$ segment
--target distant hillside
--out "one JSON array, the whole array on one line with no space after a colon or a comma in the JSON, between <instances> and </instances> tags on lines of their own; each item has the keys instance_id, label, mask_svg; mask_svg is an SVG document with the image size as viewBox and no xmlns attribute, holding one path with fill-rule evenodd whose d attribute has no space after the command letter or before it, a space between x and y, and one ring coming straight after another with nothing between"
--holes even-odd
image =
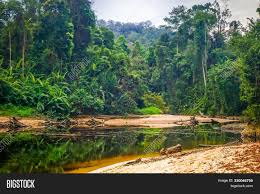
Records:
<instances>
[{"instance_id":1,"label":"distant hillside","mask_svg":"<svg viewBox=\"0 0 260 194\"><path fill-rule=\"evenodd\" d=\"M166 32L166 30L165 29L160 27L158 28L154 26L153 26L151 21L147 21L139 23L123 23L110 20L106 22L105 20L98 20L96 25L106 27L113 31L116 37L123 35L128 41L133 43L137 41L146 46L149 46L153 44L159 39L162 34Z\"/></svg>"}]
</instances>

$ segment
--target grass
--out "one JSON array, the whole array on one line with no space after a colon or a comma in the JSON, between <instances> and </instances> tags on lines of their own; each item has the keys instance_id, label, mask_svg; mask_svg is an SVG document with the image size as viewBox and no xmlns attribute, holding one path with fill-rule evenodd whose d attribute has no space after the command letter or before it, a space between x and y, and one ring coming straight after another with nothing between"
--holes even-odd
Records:
<instances>
[{"instance_id":1,"label":"grass","mask_svg":"<svg viewBox=\"0 0 260 194\"><path fill-rule=\"evenodd\" d=\"M0 107L0 116L13 116L26 117L30 117L35 115L36 114L36 110L30 107L22 106L17 106L10 104L1 104Z\"/></svg>"},{"instance_id":2,"label":"grass","mask_svg":"<svg viewBox=\"0 0 260 194\"><path fill-rule=\"evenodd\" d=\"M161 114L164 112L162 110L156 107L155 107L151 106L153 107L149 107L143 108L138 110L138 113L144 115L152 115Z\"/></svg>"}]
</instances>

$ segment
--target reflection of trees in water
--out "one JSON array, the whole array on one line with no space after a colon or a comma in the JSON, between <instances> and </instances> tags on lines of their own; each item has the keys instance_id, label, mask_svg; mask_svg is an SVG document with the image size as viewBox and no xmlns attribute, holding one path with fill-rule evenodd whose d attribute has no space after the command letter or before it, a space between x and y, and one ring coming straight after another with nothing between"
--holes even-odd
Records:
<instances>
[{"instance_id":1,"label":"reflection of trees in water","mask_svg":"<svg viewBox=\"0 0 260 194\"><path fill-rule=\"evenodd\" d=\"M116 140L115 141L119 143L121 145L131 145L135 144L135 143L137 139L137 134L130 131L123 131L119 132L116 136Z\"/></svg>"},{"instance_id":2,"label":"reflection of trees in water","mask_svg":"<svg viewBox=\"0 0 260 194\"><path fill-rule=\"evenodd\" d=\"M127 133L118 133L114 136L98 137L89 139L71 140L66 140L37 136L30 134L15 134L13 143L6 148L0 155L0 173L5 173L16 172L20 173L43 172L62 172L65 165L92 160L96 160L108 157L116 156L120 155L137 154L143 149L143 142L145 138L145 135L141 133L134 133L131 132Z\"/></svg>"},{"instance_id":3,"label":"reflection of trees in water","mask_svg":"<svg viewBox=\"0 0 260 194\"><path fill-rule=\"evenodd\" d=\"M0 173L5 173L16 172L20 173L43 172L62 172L65 165L92 160L96 160L108 157L112 157L122 155L139 154L155 152L159 151L163 147L169 147L180 143L185 148L191 148L198 147L199 144L222 144L239 138L239 135L221 132L221 131L203 127L199 127L192 133L187 129L147 129L125 130L118 131L115 133L108 132L108 135L104 136L97 136L89 138L83 138L75 140L66 140L59 138L50 138L46 136L36 136L29 133L19 133L15 134L12 143L6 147L7 148L0 153Z\"/></svg>"},{"instance_id":4,"label":"reflection of trees in water","mask_svg":"<svg viewBox=\"0 0 260 194\"><path fill-rule=\"evenodd\" d=\"M236 140L240 138L240 135L238 134L229 133L221 131L218 126L210 125L200 125L196 127L194 131L186 127L187 128L180 128L173 131L175 132L168 132L166 141L165 142L165 147L169 147L173 145L181 144L182 145L184 149L190 149L199 147L200 144L206 144L210 145L223 144Z\"/></svg>"},{"instance_id":5,"label":"reflection of trees in water","mask_svg":"<svg viewBox=\"0 0 260 194\"><path fill-rule=\"evenodd\" d=\"M158 129L151 129L147 128L142 130L141 134L143 134L143 138L141 143L142 147L141 146L142 151L140 151L144 154L153 153L159 151L163 146L165 142L166 138L166 133L164 133L164 129L156 128Z\"/></svg>"},{"instance_id":6,"label":"reflection of trees in water","mask_svg":"<svg viewBox=\"0 0 260 194\"><path fill-rule=\"evenodd\" d=\"M97 159L101 158L104 151L105 145L105 141L101 139L96 140L92 141L77 141L54 139L50 139L46 137L42 137L29 134L17 134L13 143L2 152L0 156L1 163L0 166L0 173L5 173L16 172L21 173L44 172L63 172L63 166L69 164L76 162L82 162L93 158Z\"/></svg>"},{"instance_id":7,"label":"reflection of trees in water","mask_svg":"<svg viewBox=\"0 0 260 194\"><path fill-rule=\"evenodd\" d=\"M161 133L163 129L136 129L138 130L124 131L121 132L116 135L115 143L119 144L122 150L121 154L139 154L148 153L156 151L160 148L162 147L163 142L165 138L164 137L165 135ZM149 150L149 152L146 151Z\"/></svg>"},{"instance_id":8,"label":"reflection of trees in water","mask_svg":"<svg viewBox=\"0 0 260 194\"><path fill-rule=\"evenodd\" d=\"M167 138L162 134L160 134L155 140L151 142L149 146L148 146L144 149L144 153L146 154L155 152L163 148L163 146L162 146Z\"/></svg>"}]
</instances>

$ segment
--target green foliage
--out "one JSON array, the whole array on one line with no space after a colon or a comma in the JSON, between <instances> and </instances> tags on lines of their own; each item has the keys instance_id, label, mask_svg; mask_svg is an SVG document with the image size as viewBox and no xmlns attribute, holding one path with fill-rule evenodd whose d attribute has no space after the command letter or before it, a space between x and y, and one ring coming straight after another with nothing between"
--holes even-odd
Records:
<instances>
[{"instance_id":1,"label":"green foliage","mask_svg":"<svg viewBox=\"0 0 260 194\"><path fill-rule=\"evenodd\" d=\"M31 0L27 1L9 0L0 2L0 94L1 104L5 113L8 108L16 114L27 115L34 114L25 108L24 113L19 113L12 107L4 104L11 104L15 107L28 107L40 113L60 118L81 114L124 114L135 113L139 108L141 113L152 113L195 114L201 112L205 114L238 115L243 112L254 121L258 121L259 89L260 74L259 69L259 49L259 21L250 20L248 29L242 33L242 24L238 21L228 22L231 14L227 7L222 8L217 1L187 8L183 6L174 7L165 20L167 25L163 27L157 28L148 21L137 24L128 23L97 21L91 6L91 1L85 0L53 0L43 1Z\"/></svg>"},{"instance_id":2,"label":"green foliage","mask_svg":"<svg viewBox=\"0 0 260 194\"><path fill-rule=\"evenodd\" d=\"M260 43L259 39L260 35L260 24L259 20L255 21L251 20L251 24L248 32L244 36L238 35L235 36L231 39L230 44L231 49L235 52L238 57L237 61L241 67L241 73L240 77L241 81L240 88L241 91L240 96L242 101L247 104L247 108L244 112L245 116L247 116L249 120L259 123L260 118L259 115L260 93L259 81L260 79Z\"/></svg>"},{"instance_id":3,"label":"green foliage","mask_svg":"<svg viewBox=\"0 0 260 194\"><path fill-rule=\"evenodd\" d=\"M112 114L124 114L136 112L135 111L137 107L137 105L136 103L131 96L127 93L126 93L121 96L115 101L113 101L111 105L110 110Z\"/></svg>"},{"instance_id":4,"label":"green foliage","mask_svg":"<svg viewBox=\"0 0 260 194\"><path fill-rule=\"evenodd\" d=\"M260 106L259 104L256 104L248 106L246 110L245 109L244 114L247 118L247 120L255 122L259 124L260 122Z\"/></svg>"},{"instance_id":5,"label":"green foliage","mask_svg":"<svg viewBox=\"0 0 260 194\"><path fill-rule=\"evenodd\" d=\"M100 98L94 94L89 93L89 89L85 89L81 88L83 89L75 89L70 97L70 99L73 109L71 112L74 114L85 114L101 112L102 111L104 107L104 103L103 99Z\"/></svg>"},{"instance_id":6,"label":"green foliage","mask_svg":"<svg viewBox=\"0 0 260 194\"><path fill-rule=\"evenodd\" d=\"M161 114L164 112L162 110L156 107L150 106L151 107L141 108L143 109L138 109L138 111L137 112L144 115L156 115Z\"/></svg>"},{"instance_id":7,"label":"green foliage","mask_svg":"<svg viewBox=\"0 0 260 194\"><path fill-rule=\"evenodd\" d=\"M36 116L34 115L38 112L36 110L30 107L20 106L15 106L11 104L5 104L0 106L0 115L3 116L14 116L25 117L29 117Z\"/></svg>"},{"instance_id":8,"label":"green foliage","mask_svg":"<svg viewBox=\"0 0 260 194\"><path fill-rule=\"evenodd\" d=\"M165 101L164 101L162 96L154 93L148 93L144 95L143 98L144 103L145 107L147 107L151 109L153 109L158 108L156 109L160 111L158 112L166 112L168 111L168 107L166 105Z\"/></svg>"},{"instance_id":9,"label":"green foliage","mask_svg":"<svg viewBox=\"0 0 260 194\"><path fill-rule=\"evenodd\" d=\"M32 74L30 74L24 78L18 79L13 73L3 70L2 69L1 79L2 93L1 97L5 103L6 102L12 103L15 105L24 105L36 108L38 112L47 114L51 116L60 117L67 116L70 112L70 105L67 94L66 95L66 90L68 90L68 84L62 80L59 82L54 82L57 78L55 74L54 74L47 79L43 79L37 78Z\"/></svg>"},{"instance_id":10,"label":"green foliage","mask_svg":"<svg viewBox=\"0 0 260 194\"><path fill-rule=\"evenodd\" d=\"M124 23L113 21L111 20L107 22L103 20L98 20L97 22L98 26L103 27L105 27L109 29L114 33L116 37L118 37L122 35L125 37L128 42L132 43L139 42L146 47L148 47L156 43L156 42L163 33L168 30L161 28L156 28L156 27L152 25L151 21L147 21L138 23Z\"/></svg>"},{"instance_id":11,"label":"green foliage","mask_svg":"<svg viewBox=\"0 0 260 194\"><path fill-rule=\"evenodd\" d=\"M70 18L73 24L74 28L74 32L73 41L74 45L73 52L73 56L74 60L83 59L86 55L86 49L91 42L91 28L95 26L95 19L96 21L95 15L92 9L91 8L91 1L87 0L67 0L67 1L69 5L70 14Z\"/></svg>"},{"instance_id":12,"label":"green foliage","mask_svg":"<svg viewBox=\"0 0 260 194\"><path fill-rule=\"evenodd\" d=\"M203 112L207 113L211 115L240 115L242 110L242 104L239 97L240 93L239 66L234 62L230 61L226 61L226 62L222 64L218 64L212 68L210 70L208 74L208 81L207 96L206 100L204 104L204 108Z\"/></svg>"},{"instance_id":13,"label":"green foliage","mask_svg":"<svg viewBox=\"0 0 260 194\"><path fill-rule=\"evenodd\" d=\"M59 70L59 62L69 60L72 54L73 44L73 25L71 21L69 13L70 11L66 4L66 1L50 0L41 5L41 15L40 15L38 27L35 33L35 42L33 46L31 57L37 66L37 70L40 70L40 72L48 74L55 70Z\"/></svg>"}]
</instances>

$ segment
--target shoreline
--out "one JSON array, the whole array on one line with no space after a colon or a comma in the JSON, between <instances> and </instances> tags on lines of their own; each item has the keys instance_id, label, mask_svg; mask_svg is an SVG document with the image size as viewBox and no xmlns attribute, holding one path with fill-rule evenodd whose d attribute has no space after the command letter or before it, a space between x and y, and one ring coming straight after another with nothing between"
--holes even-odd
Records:
<instances>
[{"instance_id":1,"label":"shoreline","mask_svg":"<svg viewBox=\"0 0 260 194\"><path fill-rule=\"evenodd\" d=\"M19 123L23 127L15 129L18 131L40 131L48 127L67 128L74 129L72 128L87 129L98 129L124 127L149 128L168 128L182 126L192 126L191 116L183 115L172 115L165 114L161 115L129 115L128 117L118 116L100 115L94 116L84 115L72 118L68 121L64 121L58 122L44 118L24 118L14 117ZM222 125L226 124L241 123L238 117L227 117L223 118L215 117L208 117L196 116L195 118L198 124L204 124L217 123ZM5 133L9 131L9 127L12 121L12 117L0 116L0 133Z\"/></svg>"},{"instance_id":2,"label":"shoreline","mask_svg":"<svg viewBox=\"0 0 260 194\"><path fill-rule=\"evenodd\" d=\"M169 174L182 173L260 173L260 143L242 143L244 144L230 145L224 145L212 148L207 148L197 149L190 151L177 153L172 155L155 157L124 162L119 163L112 165L93 171L88 173L96 174L117 173L115 174L156 173L171 173Z\"/></svg>"},{"instance_id":3,"label":"shoreline","mask_svg":"<svg viewBox=\"0 0 260 194\"><path fill-rule=\"evenodd\" d=\"M230 145L220 145L212 147L198 148L193 150L185 151L176 154L165 156L148 157L142 156L129 156L117 159L113 158L104 159L104 161L92 161L83 163L86 166L91 166L84 168L80 163L75 169L75 164L71 166L67 166L68 168L65 173L123 173L234 173L238 172L251 173L260 173L260 143L250 144L241 144L234 146L234 150ZM69 134L60 134L68 137L81 136L81 131L92 129L94 130L125 127L142 128L160 128L164 129L176 127L180 127L193 126L191 116L183 115L146 115L142 116L136 115L132 115L128 117L101 115L95 117L86 115L73 118L69 121L71 129ZM214 117L209 117L195 116L198 125L205 124L221 124L221 130L236 133L241 133L246 126L246 123L242 123L238 117L228 117L224 118ZM14 131L19 132L34 132L37 134L41 134L50 123L55 127L61 123L47 120L40 118L18 118L18 122L25 126ZM10 128L1 128L5 124L9 124L10 120L10 117L1 117L0 115L0 133L7 133ZM254 169L249 169L245 166L252 168L252 165L242 159L249 157L253 160L258 162L259 165ZM231 164L235 162L241 166L236 169L238 170L233 169ZM247 152L257 154L257 157L244 152L243 150L247 150ZM89 125L93 123L96 124L94 127ZM217 159L212 158L212 155L216 157ZM253 147L257 148L254 151ZM176 165L169 165L174 163Z\"/></svg>"}]
</instances>

